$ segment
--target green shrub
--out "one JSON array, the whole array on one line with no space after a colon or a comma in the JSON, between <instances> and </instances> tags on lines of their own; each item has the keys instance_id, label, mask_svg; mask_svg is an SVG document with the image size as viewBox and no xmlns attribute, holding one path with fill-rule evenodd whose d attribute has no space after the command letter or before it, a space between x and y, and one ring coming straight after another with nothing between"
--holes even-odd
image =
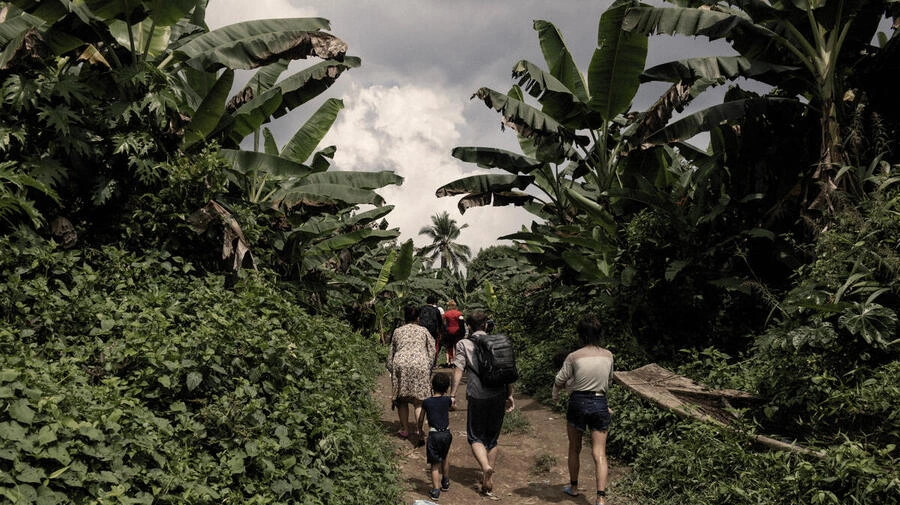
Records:
<instances>
[{"instance_id":1,"label":"green shrub","mask_svg":"<svg viewBox=\"0 0 900 505\"><path fill-rule=\"evenodd\" d=\"M248 272L229 290L220 276L192 276L193 265L163 252L147 251L139 258L112 247L97 251L61 251L32 238L0 238L0 315L6 322L0 330L0 496L17 503L103 502L138 503L397 503L396 471L370 394L378 368L371 366L372 343L341 322L308 316L263 273Z\"/></svg>"},{"instance_id":2,"label":"green shrub","mask_svg":"<svg viewBox=\"0 0 900 505\"><path fill-rule=\"evenodd\" d=\"M504 416L502 427L502 433L507 434L523 434L530 433L532 429L530 422L520 409L515 409Z\"/></svg>"}]
</instances>

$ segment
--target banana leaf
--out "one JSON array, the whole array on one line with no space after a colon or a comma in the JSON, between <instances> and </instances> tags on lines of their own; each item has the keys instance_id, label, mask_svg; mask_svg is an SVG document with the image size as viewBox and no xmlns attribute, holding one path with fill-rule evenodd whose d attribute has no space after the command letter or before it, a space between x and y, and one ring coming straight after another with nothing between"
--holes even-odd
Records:
<instances>
[{"instance_id":1,"label":"banana leaf","mask_svg":"<svg viewBox=\"0 0 900 505\"><path fill-rule=\"evenodd\" d=\"M232 113L223 117L213 134L225 132L232 145L238 146L244 138L258 130L260 126L269 121L272 116L281 105L282 97L278 88L274 88L242 105Z\"/></svg>"},{"instance_id":2,"label":"banana leaf","mask_svg":"<svg viewBox=\"0 0 900 505\"><path fill-rule=\"evenodd\" d=\"M656 145L667 143L684 141L702 132L707 131L725 121L736 120L745 116L750 105L766 107L772 106L789 107L803 107L802 103L794 99L788 98L769 97L765 98L753 98L736 100L713 106L680 119L648 137L645 141L645 145Z\"/></svg>"},{"instance_id":3,"label":"banana leaf","mask_svg":"<svg viewBox=\"0 0 900 505\"><path fill-rule=\"evenodd\" d=\"M534 181L534 177L530 176L497 174L488 174L486 175L478 175L461 178L438 188L436 192L437 197L453 196L463 194L471 194L488 193L508 191L514 188L523 190Z\"/></svg>"},{"instance_id":4,"label":"banana leaf","mask_svg":"<svg viewBox=\"0 0 900 505\"><path fill-rule=\"evenodd\" d=\"M526 60L521 60L513 68L513 78L519 79L518 85L542 104L542 112L551 116L561 123L574 130L584 128L586 119L590 111L585 103L580 100L561 82L550 73L546 72L536 65Z\"/></svg>"},{"instance_id":5,"label":"banana leaf","mask_svg":"<svg viewBox=\"0 0 900 505\"><path fill-rule=\"evenodd\" d=\"M413 240L409 239L401 246L400 251L393 265L390 270L390 282L401 282L407 280L413 272L414 256Z\"/></svg>"},{"instance_id":6,"label":"banana leaf","mask_svg":"<svg viewBox=\"0 0 900 505\"><path fill-rule=\"evenodd\" d=\"M288 67L291 60L285 58L269 64L260 68L247 83L245 87L249 88L257 95L272 88L275 84L280 76Z\"/></svg>"},{"instance_id":7,"label":"banana leaf","mask_svg":"<svg viewBox=\"0 0 900 505\"><path fill-rule=\"evenodd\" d=\"M347 204L353 205L360 204L368 204L378 206L385 204L383 198L373 191L340 184L305 184L295 186L289 185L278 190L272 195L271 200L276 203L282 203L289 207L300 205Z\"/></svg>"},{"instance_id":8,"label":"banana leaf","mask_svg":"<svg viewBox=\"0 0 900 505\"><path fill-rule=\"evenodd\" d=\"M234 71L229 69L224 72L203 100L193 115L182 140L182 149L186 150L196 143L207 138L212 133L224 114L226 101L234 80Z\"/></svg>"},{"instance_id":9,"label":"banana leaf","mask_svg":"<svg viewBox=\"0 0 900 505\"><path fill-rule=\"evenodd\" d=\"M385 206L375 208L364 212L355 214L349 219L348 219L346 224L349 226L360 225L366 225L384 217L394 209L395 205L383 205Z\"/></svg>"},{"instance_id":10,"label":"banana leaf","mask_svg":"<svg viewBox=\"0 0 900 505\"><path fill-rule=\"evenodd\" d=\"M345 56L342 61L331 59L317 63L281 81L277 85L282 96L281 106L273 112L273 117L278 118L318 96L330 87L344 71L353 68L357 68L362 64L359 57Z\"/></svg>"},{"instance_id":11,"label":"banana leaf","mask_svg":"<svg viewBox=\"0 0 900 505\"><path fill-rule=\"evenodd\" d=\"M303 162L311 156L336 119L339 112L344 107L343 100L331 98L323 103L294 135L282 149L281 156L298 162Z\"/></svg>"},{"instance_id":12,"label":"banana leaf","mask_svg":"<svg viewBox=\"0 0 900 505\"><path fill-rule=\"evenodd\" d=\"M381 188L388 185L401 185L404 178L391 171L368 172L350 171L329 171L310 174L303 180L303 184L326 184L351 186L356 188L369 190Z\"/></svg>"},{"instance_id":13,"label":"banana leaf","mask_svg":"<svg viewBox=\"0 0 900 505\"><path fill-rule=\"evenodd\" d=\"M553 118L522 101L487 88L481 88L472 96L482 100L487 106L500 112L504 117L516 130L518 134L525 136L531 136L532 134L547 135L571 141L574 137L574 132L570 131Z\"/></svg>"},{"instance_id":14,"label":"banana leaf","mask_svg":"<svg viewBox=\"0 0 900 505\"><path fill-rule=\"evenodd\" d=\"M319 242L306 249L303 253L302 266L303 271L308 271L319 266L330 258L333 253L360 243L367 242L378 242L395 239L401 233L397 230L383 230L363 229L329 238Z\"/></svg>"},{"instance_id":15,"label":"banana leaf","mask_svg":"<svg viewBox=\"0 0 900 505\"><path fill-rule=\"evenodd\" d=\"M451 155L456 158L469 163L475 163L482 168L499 168L513 174L518 174L523 173L528 174L544 165L544 163L524 155L501 149L496 148L472 146L474 147L461 146L453 149Z\"/></svg>"},{"instance_id":16,"label":"banana leaf","mask_svg":"<svg viewBox=\"0 0 900 505\"><path fill-rule=\"evenodd\" d=\"M588 69L588 79L590 94L589 107L608 122L629 109L640 84L639 78L644 69L648 47L648 39L646 34L640 32L630 33L621 29L622 22L626 14L626 6L619 2L603 13L599 21L597 46Z\"/></svg>"},{"instance_id":17,"label":"banana leaf","mask_svg":"<svg viewBox=\"0 0 900 505\"><path fill-rule=\"evenodd\" d=\"M773 42L781 37L776 33L750 19L734 14L710 9L674 7L670 8L659 8L643 5L628 9L621 25L623 30L641 33L646 35L659 34L694 36L705 36L712 40L726 38L741 55L753 59L773 51Z\"/></svg>"},{"instance_id":18,"label":"banana leaf","mask_svg":"<svg viewBox=\"0 0 900 505\"><path fill-rule=\"evenodd\" d=\"M752 78L771 85L776 86L784 79L785 74L795 73L801 69L795 66L779 65L761 61L751 60L741 56L710 56L669 62L646 69L641 76L641 82L661 81L674 82L682 81L689 84L699 79L707 79L713 81L731 80L741 77Z\"/></svg>"},{"instance_id":19,"label":"banana leaf","mask_svg":"<svg viewBox=\"0 0 900 505\"><path fill-rule=\"evenodd\" d=\"M267 173L279 179L295 178L300 179L313 173L310 167L279 156L259 152L227 149L218 151L222 157L231 162L234 169L243 174L250 174L262 172Z\"/></svg>"},{"instance_id":20,"label":"banana leaf","mask_svg":"<svg viewBox=\"0 0 900 505\"><path fill-rule=\"evenodd\" d=\"M584 79L565 43L559 30L550 22L541 20L535 20L533 27L538 33L540 46L545 60L548 66L550 74L565 86L582 104L589 101L588 89Z\"/></svg>"},{"instance_id":21,"label":"banana leaf","mask_svg":"<svg viewBox=\"0 0 900 505\"><path fill-rule=\"evenodd\" d=\"M277 19L257 20L238 23L214 30L194 38L176 50L175 56L193 68L211 71L224 67L236 69L252 69L267 65L283 58L296 59L304 59L310 56L317 56L324 59L342 59L347 47L345 43L332 35L318 31L330 29L328 21L320 18L295 18L293 19Z\"/></svg>"}]
</instances>

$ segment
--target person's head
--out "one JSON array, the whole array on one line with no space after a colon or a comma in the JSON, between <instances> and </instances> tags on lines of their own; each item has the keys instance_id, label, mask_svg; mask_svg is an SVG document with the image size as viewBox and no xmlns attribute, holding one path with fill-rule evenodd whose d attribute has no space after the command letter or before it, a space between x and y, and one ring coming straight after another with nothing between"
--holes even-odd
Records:
<instances>
[{"instance_id":1,"label":"person's head","mask_svg":"<svg viewBox=\"0 0 900 505\"><path fill-rule=\"evenodd\" d=\"M415 305L409 304L404 307L404 323L412 323L416 321L418 317L419 313L418 309Z\"/></svg>"},{"instance_id":2,"label":"person's head","mask_svg":"<svg viewBox=\"0 0 900 505\"><path fill-rule=\"evenodd\" d=\"M450 376L445 373L436 373L432 378L431 385L432 383L432 389L435 393L442 394L446 394L450 387Z\"/></svg>"},{"instance_id":3,"label":"person's head","mask_svg":"<svg viewBox=\"0 0 900 505\"><path fill-rule=\"evenodd\" d=\"M467 324L473 332L478 331L484 331L487 317L484 311L480 310L475 310L466 317Z\"/></svg>"},{"instance_id":4,"label":"person's head","mask_svg":"<svg viewBox=\"0 0 900 505\"><path fill-rule=\"evenodd\" d=\"M450 299L447 303L447 306L449 310L453 310L457 309L457 305L455 301L455 300Z\"/></svg>"},{"instance_id":5,"label":"person's head","mask_svg":"<svg viewBox=\"0 0 900 505\"><path fill-rule=\"evenodd\" d=\"M577 332L580 340L583 345L589 345L600 346L603 335L603 328L601 323L597 317L593 315L587 315L580 320L577 326Z\"/></svg>"},{"instance_id":6,"label":"person's head","mask_svg":"<svg viewBox=\"0 0 900 505\"><path fill-rule=\"evenodd\" d=\"M434 305L437 304L437 296L433 295L429 295L426 299L426 303L430 305Z\"/></svg>"}]
</instances>

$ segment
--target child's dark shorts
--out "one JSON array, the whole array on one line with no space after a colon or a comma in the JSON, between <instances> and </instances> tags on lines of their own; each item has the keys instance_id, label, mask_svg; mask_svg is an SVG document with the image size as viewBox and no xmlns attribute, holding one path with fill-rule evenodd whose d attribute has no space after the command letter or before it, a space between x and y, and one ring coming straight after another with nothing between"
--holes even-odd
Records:
<instances>
[{"instance_id":1,"label":"child's dark shorts","mask_svg":"<svg viewBox=\"0 0 900 505\"><path fill-rule=\"evenodd\" d=\"M584 392L576 391L571 394L569 400L566 418L569 424L581 431L607 431L610 424L610 414L608 409L606 396L601 395L597 395L592 392Z\"/></svg>"},{"instance_id":2,"label":"child's dark shorts","mask_svg":"<svg viewBox=\"0 0 900 505\"><path fill-rule=\"evenodd\" d=\"M432 464L438 464L443 462L447 458L452 441L452 433L448 430L442 431L430 431L426 443L426 449L427 463Z\"/></svg>"}]
</instances>

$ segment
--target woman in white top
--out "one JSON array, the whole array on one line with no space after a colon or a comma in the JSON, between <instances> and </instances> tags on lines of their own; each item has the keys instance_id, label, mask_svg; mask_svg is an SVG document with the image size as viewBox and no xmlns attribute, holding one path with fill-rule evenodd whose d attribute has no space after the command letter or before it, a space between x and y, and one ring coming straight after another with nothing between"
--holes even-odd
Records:
<instances>
[{"instance_id":1,"label":"woman in white top","mask_svg":"<svg viewBox=\"0 0 900 505\"><path fill-rule=\"evenodd\" d=\"M570 485L564 488L564 493L571 496L578 496L578 478L580 467L580 454L583 434L589 431L592 443L592 455L595 463L597 490L596 505L605 505L608 464L606 454L606 444L611 412L607 404L606 393L613 375L613 356L610 351L601 347L602 325L595 316L587 316L578 323L577 330L582 347L567 356L562 367L556 376L552 394L554 401L558 400L559 390L565 387L571 391L568 403L567 416L567 431L569 443L568 458L568 465L570 476Z\"/></svg>"}]
</instances>

